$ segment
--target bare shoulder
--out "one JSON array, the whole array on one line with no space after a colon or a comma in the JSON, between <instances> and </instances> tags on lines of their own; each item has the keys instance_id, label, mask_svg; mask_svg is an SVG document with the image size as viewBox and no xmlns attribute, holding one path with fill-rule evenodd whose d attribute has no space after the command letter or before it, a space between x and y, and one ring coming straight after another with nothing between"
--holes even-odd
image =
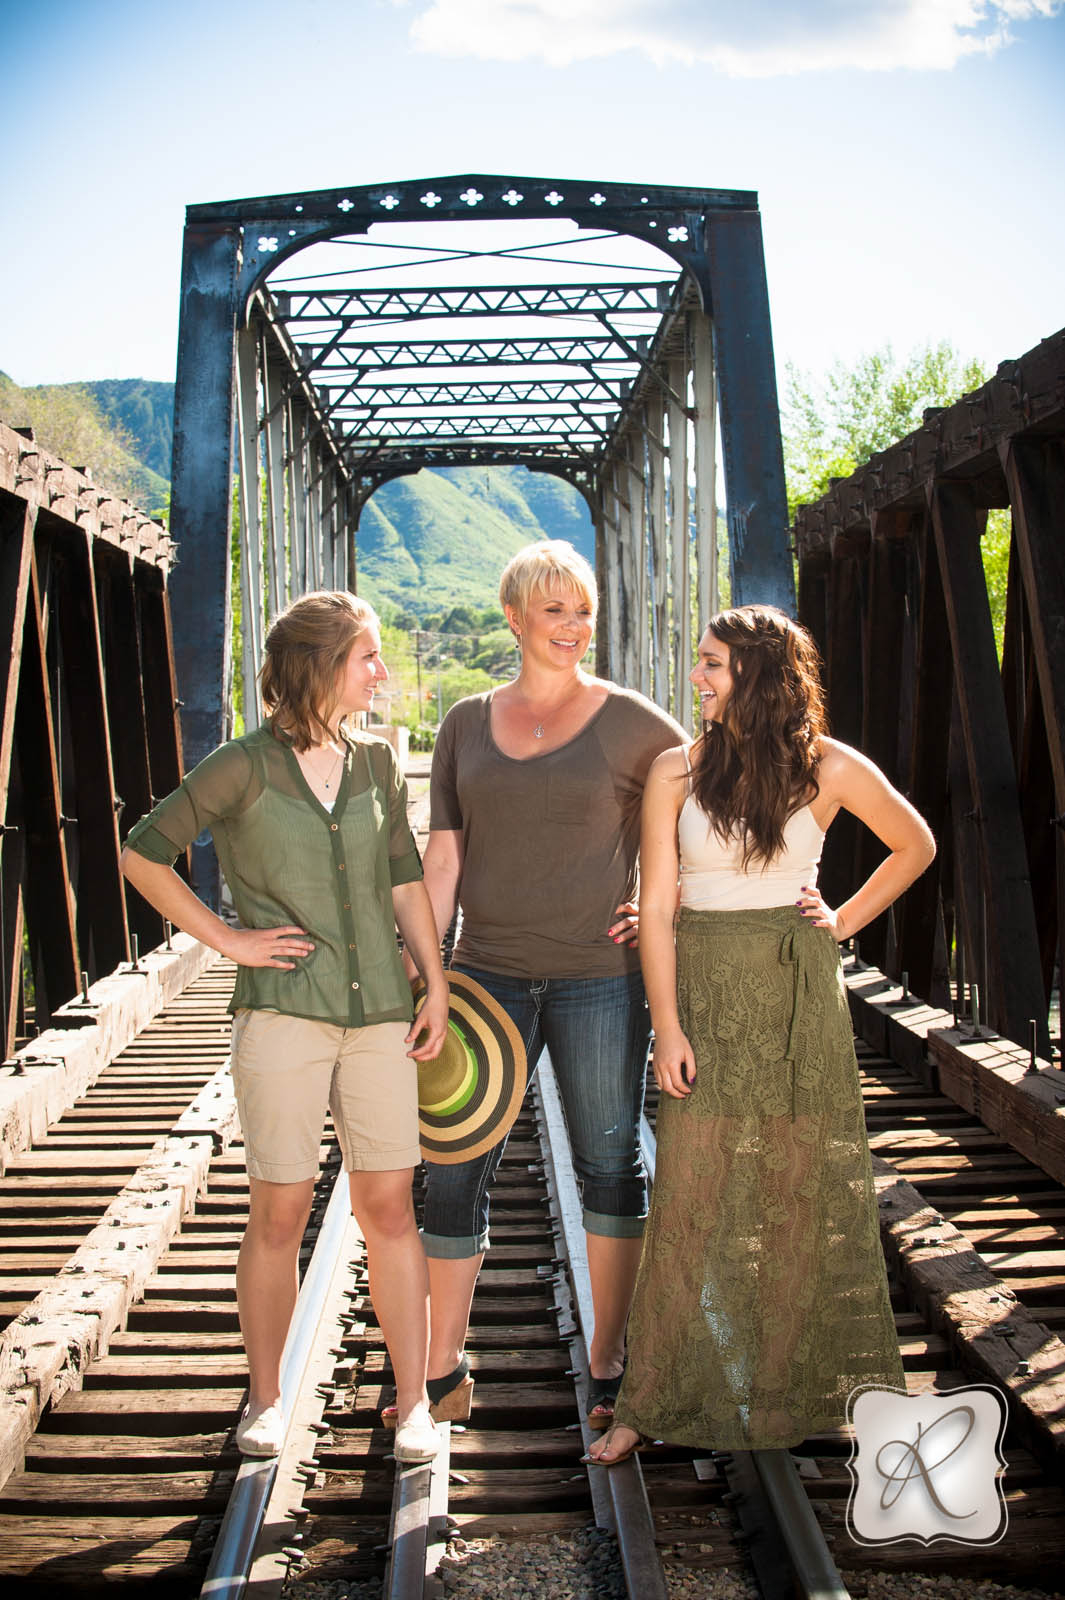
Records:
<instances>
[{"instance_id":1,"label":"bare shoulder","mask_svg":"<svg viewBox=\"0 0 1065 1600\"><path fill-rule=\"evenodd\" d=\"M688 785L684 780L689 776L689 769L686 746L677 746L664 751L657 756L649 768L645 789L645 793L649 800L657 799L659 803L671 805L678 813L688 792Z\"/></svg>"},{"instance_id":2,"label":"bare shoulder","mask_svg":"<svg viewBox=\"0 0 1065 1600\"><path fill-rule=\"evenodd\" d=\"M818 767L818 781L823 794L831 792L836 784L845 783L857 775L876 774L879 770L869 759L856 749L826 735L821 737Z\"/></svg>"},{"instance_id":3,"label":"bare shoulder","mask_svg":"<svg viewBox=\"0 0 1065 1600\"><path fill-rule=\"evenodd\" d=\"M825 736L821 742L821 757L818 769L818 807L841 807L857 816L893 850L911 842L919 845L930 860L935 849L931 834L924 820L905 797L897 791L879 767L859 750Z\"/></svg>"}]
</instances>

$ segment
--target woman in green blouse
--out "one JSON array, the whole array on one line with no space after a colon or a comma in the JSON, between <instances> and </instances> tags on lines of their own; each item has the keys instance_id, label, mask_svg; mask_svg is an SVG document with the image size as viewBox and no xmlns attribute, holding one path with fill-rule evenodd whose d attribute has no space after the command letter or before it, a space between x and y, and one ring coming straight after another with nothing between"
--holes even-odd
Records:
<instances>
[{"instance_id":1,"label":"woman in green blouse","mask_svg":"<svg viewBox=\"0 0 1065 1600\"><path fill-rule=\"evenodd\" d=\"M425 1390L429 1283L411 1200L412 1169L418 1163L417 1061L437 1055L446 1029L448 992L420 862L406 819L406 788L388 743L347 730L346 719L371 708L376 684L386 678L376 617L369 605L346 592L304 595L279 616L268 634L261 680L269 720L255 732L220 746L131 831L121 860L126 877L164 917L237 963L231 1068L245 1142L250 1188L249 1218L237 1266L237 1297L250 1375L249 1402L236 1433L243 1453L270 1457L281 1449L285 1428L280 1408L280 1360L298 1288L297 1255L311 1204L326 1106L332 1113L349 1175L351 1204L366 1241L371 1295L396 1376L399 1422L394 1453L401 1460L430 1460L437 1447ZM172 869L175 859L205 828L210 830L242 926L233 926L214 914ZM417 1018L396 944L396 925L428 989Z\"/></svg>"}]
</instances>

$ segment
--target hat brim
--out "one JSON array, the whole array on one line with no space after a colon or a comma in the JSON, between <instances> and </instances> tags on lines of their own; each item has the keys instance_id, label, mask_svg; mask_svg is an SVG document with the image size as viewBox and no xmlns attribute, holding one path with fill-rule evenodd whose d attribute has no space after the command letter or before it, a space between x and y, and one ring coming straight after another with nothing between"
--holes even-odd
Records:
<instances>
[{"instance_id":1,"label":"hat brim","mask_svg":"<svg viewBox=\"0 0 1065 1600\"><path fill-rule=\"evenodd\" d=\"M506 1137L520 1109L527 1084L527 1062L522 1036L506 1012L478 982L459 971L446 973L450 991L448 1031L439 1056L418 1063L419 1097L419 1135L424 1159L439 1164L458 1164L480 1156ZM425 990L420 980L413 993L418 1004Z\"/></svg>"}]
</instances>

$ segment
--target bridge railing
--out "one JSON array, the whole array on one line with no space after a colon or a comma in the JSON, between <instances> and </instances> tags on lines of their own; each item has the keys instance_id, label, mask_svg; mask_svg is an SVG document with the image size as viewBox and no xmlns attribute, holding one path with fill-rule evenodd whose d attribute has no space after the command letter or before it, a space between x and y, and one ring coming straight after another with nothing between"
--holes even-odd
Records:
<instances>
[{"instance_id":1,"label":"bridge railing","mask_svg":"<svg viewBox=\"0 0 1065 1600\"><path fill-rule=\"evenodd\" d=\"M90 982L130 960L134 935L144 949L162 939L162 922L137 895L126 899L118 862L122 840L131 825L180 780L182 763L166 584L174 550L166 529L41 448L30 431L0 425L0 796L4 802L0 849L0 1007L6 1055L30 1024L46 1027L55 1009L74 998L86 973Z\"/></svg>"},{"instance_id":2,"label":"bridge railing","mask_svg":"<svg viewBox=\"0 0 1065 1600\"><path fill-rule=\"evenodd\" d=\"M924 426L872 460L815 504L800 508L794 530L799 562L799 611L824 653L833 732L870 754L927 817L940 845L937 861L897 907L860 935L860 952L934 1003L970 1010L975 985L981 1022L1025 1045L1033 1019L1041 1055L1050 1053L1049 1007L1060 976L1065 894L1065 335L1062 331L998 370L995 378L948 409L926 413ZM823 867L828 898L843 896L877 859L873 836L848 818L832 830ZM1011 527L1004 636L999 657L980 549L990 508L1008 508Z\"/></svg>"}]
</instances>

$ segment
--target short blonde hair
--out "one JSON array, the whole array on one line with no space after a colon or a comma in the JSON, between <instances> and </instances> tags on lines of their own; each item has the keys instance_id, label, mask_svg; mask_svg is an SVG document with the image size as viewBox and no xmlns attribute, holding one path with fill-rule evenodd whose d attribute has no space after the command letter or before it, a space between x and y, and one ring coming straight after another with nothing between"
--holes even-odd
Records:
<instances>
[{"instance_id":1,"label":"short blonde hair","mask_svg":"<svg viewBox=\"0 0 1065 1600\"><path fill-rule=\"evenodd\" d=\"M354 643L367 626L378 624L378 617L368 602L346 591L313 591L292 602L275 620L265 640L265 655L260 677L264 705L271 714L273 731L300 752L332 735L326 719L337 704L339 675Z\"/></svg>"},{"instance_id":2,"label":"short blonde hair","mask_svg":"<svg viewBox=\"0 0 1065 1600\"><path fill-rule=\"evenodd\" d=\"M594 616L598 607L598 594L595 575L587 560L569 543L563 540L540 540L520 549L506 566L500 580L500 602L505 606L510 605L523 619L534 593L554 594L570 588L578 592L591 608Z\"/></svg>"}]
</instances>

